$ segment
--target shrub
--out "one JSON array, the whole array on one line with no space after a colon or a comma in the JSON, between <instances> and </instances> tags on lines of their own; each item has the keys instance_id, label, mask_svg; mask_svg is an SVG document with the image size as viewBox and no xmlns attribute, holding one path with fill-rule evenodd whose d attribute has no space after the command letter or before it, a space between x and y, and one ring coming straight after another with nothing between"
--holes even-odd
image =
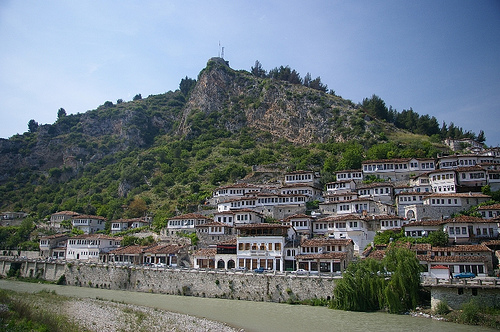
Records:
<instances>
[{"instance_id":1,"label":"shrub","mask_svg":"<svg viewBox=\"0 0 500 332\"><path fill-rule=\"evenodd\" d=\"M472 300L462 305L462 311L459 316L458 320L462 323L468 324L475 325L479 322L479 314L481 309L479 305L476 300Z\"/></svg>"},{"instance_id":2,"label":"shrub","mask_svg":"<svg viewBox=\"0 0 500 332\"><path fill-rule=\"evenodd\" d=\"M438 303L434 311L436 315L445 315L449 313L451 311L446 301L443 300Z\"/></svg>"}]
</instances>

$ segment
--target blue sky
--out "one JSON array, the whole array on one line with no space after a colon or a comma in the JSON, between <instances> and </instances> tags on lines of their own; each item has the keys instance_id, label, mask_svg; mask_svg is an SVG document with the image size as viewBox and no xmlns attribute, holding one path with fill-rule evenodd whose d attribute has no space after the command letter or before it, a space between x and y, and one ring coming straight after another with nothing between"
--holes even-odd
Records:
<instances>
[{"instance_id":1,"label":"blue sky","mask_svg":"<svg viewBox=\"0 0 500 332\"><path fill-rule=\"evenodd\" d=\"M143 97L176 89L184 76L195 78L211 57L219 55L219 41L232 68L249 70L258 59L266 70L282 65L289 65L303 76L309 71L313 77L321 76L322 82L339 95L356 103L374 94L399 111L411 108L420 114L435 116L440 124L444 121L477 133L483 129L489 146L500 146L500 0L467 1L463 0L379 1L82 1L18 1L0 0L0 137L5 138L27 131L28 120L35 119L39 124L53 123L57 117L57 110L62 107L69 113L81 113L98 107L106 101L130 100L140 92Z\"/></svg>"}]
</instances>

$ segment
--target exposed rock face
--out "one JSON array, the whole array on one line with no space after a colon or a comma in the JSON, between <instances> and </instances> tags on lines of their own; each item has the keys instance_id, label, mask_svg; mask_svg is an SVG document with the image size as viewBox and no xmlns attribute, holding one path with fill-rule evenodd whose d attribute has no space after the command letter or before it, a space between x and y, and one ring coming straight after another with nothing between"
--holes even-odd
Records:
<instances>
[{"instance_id":1,"label":"exposed rock face","mask_svg":"<svg viewBox=\"0 0 500 332\"><path fill-rule=\"evenodd\" d=\"M230 131L235 131L245 126L269 132L276 138L283 138L298 144L305 144L324 141L332 138L337 141L343 141L348 138L352 138L338 132L338 127L349 127L351 119L357 109L355 105L337 96L331 95L299 85L274 80L257 78L246 72L232 70L224 60L219 58L212 58L205 69L201 72L197 83L184 110L179 128L179 134L189 134L190 130L189 116L194 112L200 111L206 114L222 111L231 114L223 125Z\"/></svg>"}]
</instances>

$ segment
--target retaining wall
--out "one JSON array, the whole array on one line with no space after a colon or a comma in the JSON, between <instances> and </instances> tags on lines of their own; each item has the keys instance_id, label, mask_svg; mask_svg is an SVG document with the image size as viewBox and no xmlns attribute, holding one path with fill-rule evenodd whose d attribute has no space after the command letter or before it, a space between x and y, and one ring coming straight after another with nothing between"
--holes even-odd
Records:
<instances>
[{"instance_id":1,"label":"retaining wall","mask_svg":"<svg viewBox=\"0 0 500 332\"><path fill-rule=\"evenodd\" d=\"M167 269L131 266L119 266L103 264L76 264L72 263L2 260L0 264L0 275L7 276L12 264L14 269L18 269L21 277L35 277L51 281L56 281L64 275L67 285L108 289L206 297L236 299L255 301L284 302L318 298L328 298L332 297L336 277L316 276L306 276L290 274L259 274L252 272L247 273L210 270L197 270Z\"/></svg>"}]
</instances>

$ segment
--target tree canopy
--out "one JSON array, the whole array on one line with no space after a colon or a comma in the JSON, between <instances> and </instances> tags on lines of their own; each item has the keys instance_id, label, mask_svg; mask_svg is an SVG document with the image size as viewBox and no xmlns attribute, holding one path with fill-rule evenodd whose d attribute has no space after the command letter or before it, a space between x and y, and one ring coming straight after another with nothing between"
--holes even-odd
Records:
<instances>
[{"instance_id":1,"label":"tree canopy","mask_svg":"<svg viewBox=\"0 0 500 332\"><path fill-rule=\"evenodd\" d=\"M415 253L407 249L393 246L387 252L382 261L378 261L370 258L350 263L342 275L344 277L337 281L334 291L334 297L330 305L332 308L353 311L374 311L384 309L391 313L401 313L416 307L418 300L418 294L420 286L420 276L421 268Z\"/></svg>"}]
</instances>

